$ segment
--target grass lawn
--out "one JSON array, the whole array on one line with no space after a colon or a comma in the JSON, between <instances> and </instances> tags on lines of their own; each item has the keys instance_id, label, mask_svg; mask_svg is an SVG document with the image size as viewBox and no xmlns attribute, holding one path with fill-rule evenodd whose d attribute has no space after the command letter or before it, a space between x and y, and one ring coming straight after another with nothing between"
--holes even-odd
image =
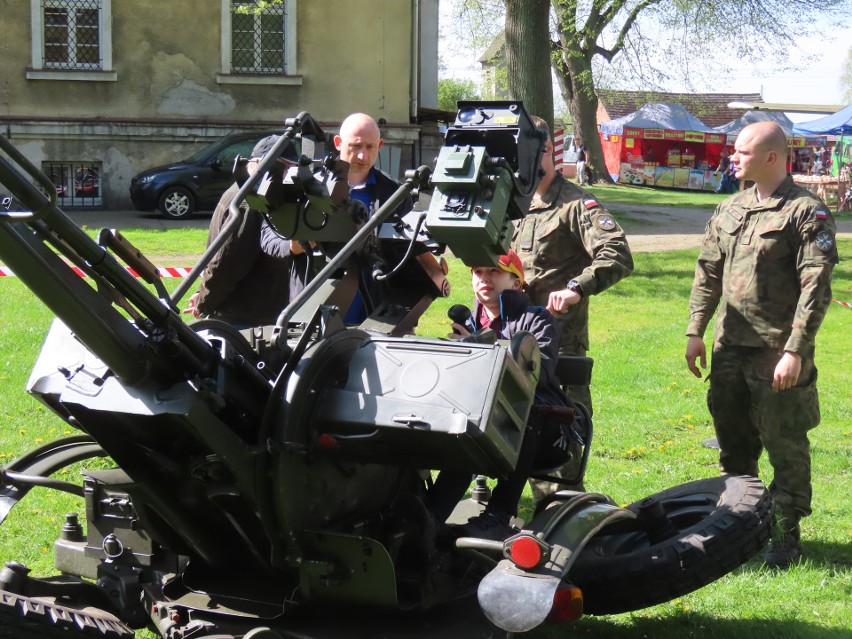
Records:
<instances>
[{"instance_id":1,"label":"grass lawn","mask_svg":"<svg viewBox=\"0 0 852 639\"><path fill-rule=\"evenodd\" d=\"M670 189L657 189L649 187L623 184L611 184L600 183L585 187L589 192L596 194L607 207L616 204L644 205L657 207L662 206L701 208L712 210L727 196L711 192L697 191L682 191Z\"/></svg>"},{"instance_id":2,"label":"grass lawn","mask_svg":"<svg viewBox=\"0 0 852 639\"><path fill-rule=\"evenodd\" d=\"M683 358L687 305L696 251L636 254L636 273L592 301L591 309L591 356L596 358L593 391L596 435L586 480L587 489L607 493L620 503L631 502L676 484L716 474L717 453L700 445L714 433L704 405L705 383L689 375ZM834 638L849 637L852 619L852 505L849 501L852 445L852 395L849 391L848 359L852 349L852 310L832 303L820 334L817 348L823 423L811 433L814 471L814 515L802 522L806 560L785 573L766 569L758 558L718 582L680 599L635 613L581 620L569 628L542 628L532 636L659 639L748 637L752 639ZM72 430L24 392L24 386L51 319L50 313L15 278L2 277L0 289L0 464ZM52 574L51 547L66 511L83 511L82 500L35 488L0 528L0 561L23 560L38 574ZM126 231L126 236L149 254L157 265L172 257L199 253L207 233L196 230L181 236L181 232ZM421 333L442 337L448 330L446 311L451 304L471 302L469 270L452 260L453 297L435 302L421 323ZM834 299L852 301L852 268L846 260L835 270ZM841 258L852 259L852 240L840 242ZM771 470L764 459L763 481L771 481ZM639 187L594 187L597 192L614 188L635 190ZM63 473L73 477L76 468ZM100 459L87 465L107 463Z\"/></svg>"}]
</instances>

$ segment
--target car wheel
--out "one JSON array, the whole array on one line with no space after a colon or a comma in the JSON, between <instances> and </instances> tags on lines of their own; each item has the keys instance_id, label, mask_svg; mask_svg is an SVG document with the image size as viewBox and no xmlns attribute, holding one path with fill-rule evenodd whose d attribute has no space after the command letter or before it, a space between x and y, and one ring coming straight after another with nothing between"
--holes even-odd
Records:
<instances>
[{"instance_id":1,"label":"car wheel","mask_svg":"<svg viewBox=\"0 0 852 639\"><path fill-rule=\"evenodd\" d=\"M159 203L159 209L163 216L172 219L180 219L188 217L195 212L195 199L192 193L188 189L178 186L173 186L165 189L160 196Z\"/></svg>"},{"instance_id":2,"label":"car wheel","mask_svg":"<svg viewBox=\"0 0 852 639\"><path fill-rule=\"evenodd\" d=\"M611 524L590 540L578 557L568 578L583 590L585 613L594 615L620 613L641 609L671 600L709 584L745 563L765 546L771 530L771 500L765 486L756 477L729 475L690 482L663 491L627 507L638 514L638 519Z\"/></svg>"}]
</instances>

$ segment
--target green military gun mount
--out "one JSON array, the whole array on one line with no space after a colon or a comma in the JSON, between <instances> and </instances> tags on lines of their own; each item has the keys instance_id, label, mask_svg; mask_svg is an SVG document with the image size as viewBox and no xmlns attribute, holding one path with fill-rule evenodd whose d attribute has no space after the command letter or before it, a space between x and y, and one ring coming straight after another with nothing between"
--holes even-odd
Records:
<instances>
[{"instance_id":1,"label":"green military gun mount","mask_svg":"<svg viewBox=\"0 0 852 639\"><path fill-rule=\"evenodd\" d=\"M455 122L446 132L445 145L441 148L432 178L434 193L426 220L430 235L437 241L454 247L454 254L469 266L494 264L508 250L512 237L512 220L520 218L527 211L538 180L537 174L545 140L545 134L536 128L520 104L509 102L484 105L461 101Z\"/></svg>"},{"instance_id":2,"label":"green military gun mount","mask_svg":"<svg viewBox=\"0 0 852 639\"><path fill-rule=\"evenodd\" d=\"M516 465L542 364L537 342L528 332L486 344L414 336L417 321L433 300L450 294L442 252L449 250L469 264L495 263L510 239L511 221L526 212L537 182L544 139L519 102L462 103L434 169L411 170L397 192L370 216L349 201L345 166L335 157L314 158L325 134L306 112L285 120L281 138L251 174L234 170L240 187L224 228L183 282L169 295L152 264L116 231L104 229L96 242L57 207L54 185L13 144L0 135L0 179L23 209L0 210L0 259L56 315L26 388L75 434L37 447L4 465L0 474L0 524L34 486L70 492L85 501L85 514L68 513L53 548L57 576L33 576L25 565L10 560L0 572L0 634L5 637L89 637L130 638L143 627L166 639L272 639L379 635L385 637L494 637L525 632L545 622L639 609L680 596L725 574L759 551L769 532L769 497L757 478L723 477L682 484L623 508L605 495L566 491L553 494L508 539L455 538L448 527L482 511L487 494L480 482L446 522L437 521L423 504L431 470L449 469L504 478ZM200 272L247 215L263 215L290 238L317 245L310 250L319 272L270 325L241 330L211 318L186 324L179 314L180 301ZM75 482L53 473L95 456L110 459ZM280 169L277 153L296 137L304 154L296 166ZM411 194L434 188L429 210L396 211ZM356 326L342 320L358 294L367 301L367 317ZM587 460L592 419L580 406L559 416L585 424ZM565 385L590 368L560 361Z\"/></svg>"}]
</instances>

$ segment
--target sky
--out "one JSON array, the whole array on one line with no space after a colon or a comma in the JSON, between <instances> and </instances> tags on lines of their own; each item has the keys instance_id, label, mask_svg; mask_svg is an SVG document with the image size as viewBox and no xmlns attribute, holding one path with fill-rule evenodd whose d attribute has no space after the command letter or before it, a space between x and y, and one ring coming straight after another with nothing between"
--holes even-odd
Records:
<instances>
[{"instance_id":1,"label":"sky","mask_svg":"<svg viewBox=\"0 0 852 639\"><path fill-rule=\"evenodd\" d=\"M837 105L841 104L841 92L839 81L848 50L852 43L852 24L844 28L831 29L826 39L802 39L796 43L805 53L816 55L816 59L806 63L801 71L780 73L764 68L735 68L731 70L729 89L724 92L761 92L765 102L789 103L832 104ZM815 119L822 116L818 114L787 114L795 123ZM794 52L792 62L796 63L799 58L798 54Z\"/></svg>"},{"instance_id":2,"label":"sky","mask_svg":"<svg viewBox=\"0 0 852 639\"><path fill-rule=\"evenodd\" d=\"M765 102L800 104L841 104L841 92L839 82L847 52L852 43L852 18L847 18L839 23L825 25L822 37L800 38L797 42L797 49L791 49L791 65L802 69L796 71L780 72L768 66L737 65L735 58L725 80L714 78L713 88L707 88L706 92L723 93L761 93ZM446 38L442 38L439 51L444 68L442 76L462 77L478 81L480 65L476 61L476 56L461 56ZM796 123L822 118L823 114L787 113L788 117ZM456 0L441 0L441 19L445 18L450 7ZM677 92L686 90L682 87L665 87L670 91ZM813 57L804 61L809 56Z\"/></svg>"}]
</instances>

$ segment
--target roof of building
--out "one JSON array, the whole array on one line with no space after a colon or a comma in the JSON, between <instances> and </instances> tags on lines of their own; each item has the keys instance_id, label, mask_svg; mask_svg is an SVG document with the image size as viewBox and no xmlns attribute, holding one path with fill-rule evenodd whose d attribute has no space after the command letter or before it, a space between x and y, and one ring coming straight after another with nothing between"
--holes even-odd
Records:
<instances>
[{"instance_id":1,"label":"roof of building","mask_svg":"<svg viewBox=\"0 0 852 639\"><path fill-rule=\"evenodd\" d=\"M478 59L479 63L484 65L490 63L499 56L502 60L503 54L503 49L505 45L505 35L503 31L494 38L489 46Z\"/></svg>"},{"instance_id":2,"label":"roof of building","mask_svg":"<svg viewBox=\"0 0 852 639\"><path fill-rule=\"evenodd\" d=\"M650 103L669 103L680 104L709 127L721 126L743 115L743 109L733 109L727 106L729 102L763 103L761 94L717 93L676 93L645 91L622 91L602 89L598 91L600 106L598 117L599 124L605 121L616 119L639 110L644 105Z\"/></svg>"}]
</instances>

